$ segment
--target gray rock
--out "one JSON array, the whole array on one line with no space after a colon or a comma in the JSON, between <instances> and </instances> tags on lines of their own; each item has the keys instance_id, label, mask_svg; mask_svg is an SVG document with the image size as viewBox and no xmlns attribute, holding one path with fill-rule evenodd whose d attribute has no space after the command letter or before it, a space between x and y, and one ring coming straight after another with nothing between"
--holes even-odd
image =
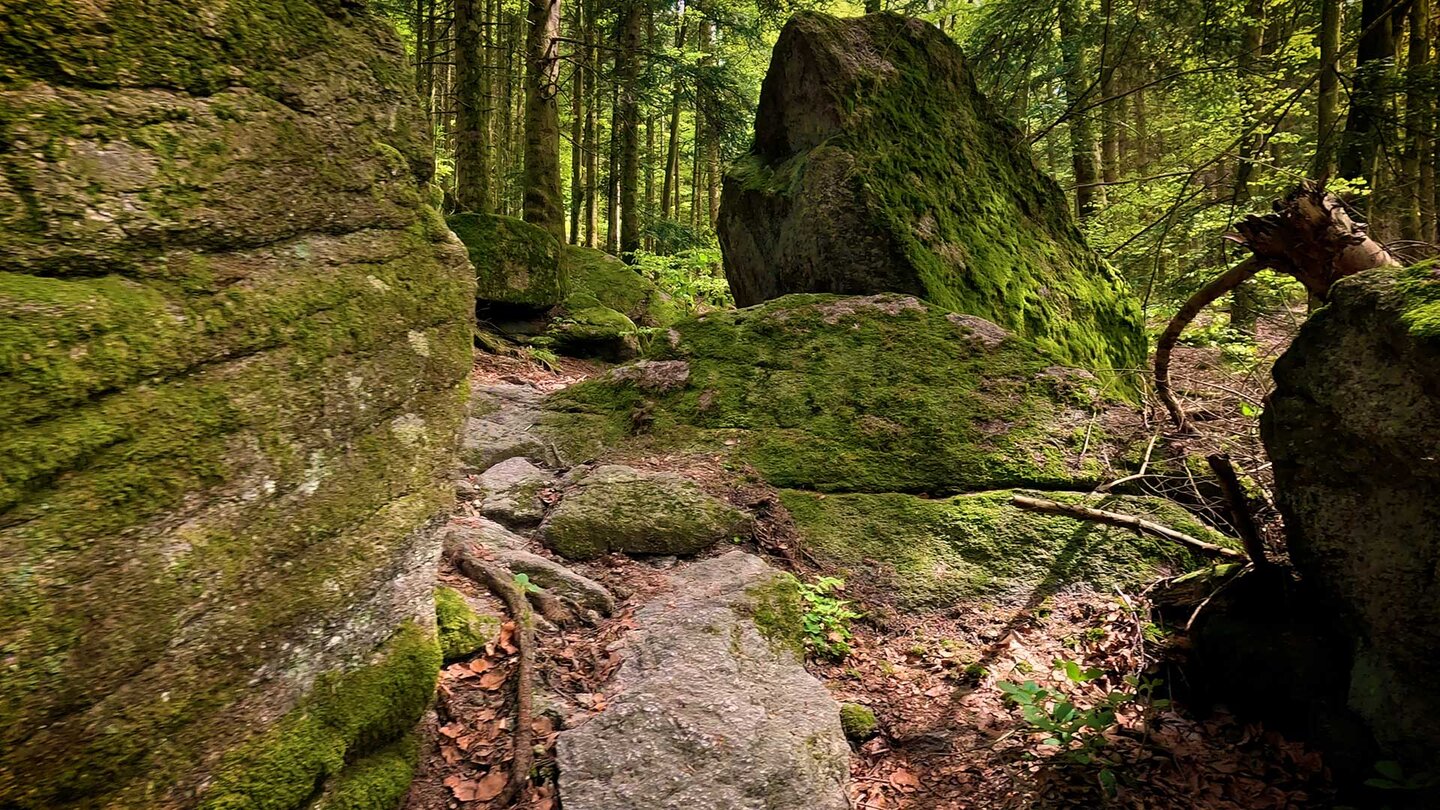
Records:
<instances>
[{"instance_id":1,"label":"gray rock","mask_svg":"<svg viewBox=\"0 0 1440 810\"><path fill-rule=\"evenodd\" d=\"M752 521L749 515L704 492L692 481L675 474L643 471L620 465L606 465L592 471L553 508L541 527L541 538L549 548L569 559L592 559L610 552L674 555L697 553L721 540L749 533Z\"/></svg>"},{"instance_id":2,"label":"gray rock","mask_svg":"<svg viewBox=\"0 0 1440 810\"><path fill-rule=\"evenodd\" d=\"M478 479L479 511L486 517L512 525L525 525L537 523L544 517L545 504L541 497L542 491L556 482L556 476L521 457L514 457L499 463L484 472Z\"/></svg>"},{"instance_id":3,"label":"gray rock","mask_svg":"<svg viewBox=\"0 0 1440 810\"><path fill-rule=\"evenodd\" d=\"M605 586L576 572L560 563L528 550L526 540L498 523L484 518L470 518L458 517L452 519L445 530L476 542L491 551L496 561L514 573L527 575L534 584L557 595L564 596L585 607L607 616L613 614L616 600Z\"/></svg>"},{"instance_id":4,"label":"gray rock","mask_svg":"<svg viewBox=\"0 0 1440 810\"><path fill-rule=\"evenodd\" d=\"M477 385L472 393L470 417L466 420L462 436L461 457L463 464L472 471L484 471L507 459L520 457L537 459L547 464L559 464L550 444L537 433L535 427L540 415L540 406L543 396L530 386L511 384Z\"/></svg>"},{"instance_id":5,"label":"gray rock","mask_svg":"<svg viewBox=\"0 0 1440 810\"><path fill-rule=\"evenodd\" d=\"M839 723L839 708L823 686L802 667L794 646L781 640L788 631L798 634L799 605L792 578L779 574L754 555L736 551L690 566L672 578L673 591L657 597L638 612L617 679L618 693L603 712L558 737L559 792L566 810L712 810L845 810L849 750ZM775 617L783 615L798 626L777 628ZM763 616L768 639L751 615Z\"/></svg>"},{"instance_id":6,"label":"gray rock","mask_svg":"<svg viewBox=\"0 0 1440 810\"><path fill-rule=\"evenodd\" d=\"M1328 305L1311 317L1274 369L1275 385L1261 423L1263 440L1274 464L1278 504L1285 516L1291 557L1305 579L1336 610L1330 620L1350 634L1358 649L1350 675L1349 706L1368 721L1377 737L1396 753L1412 755L1419 771L1440 768L1440 696L1433 687L1435 661L1440 660L1440 590L1435 584L1440 548L1440 324L1433 302L1440 298L1440 272L1434 266L1370 271L1336 283Z\"/></svg>"}]
</instances>

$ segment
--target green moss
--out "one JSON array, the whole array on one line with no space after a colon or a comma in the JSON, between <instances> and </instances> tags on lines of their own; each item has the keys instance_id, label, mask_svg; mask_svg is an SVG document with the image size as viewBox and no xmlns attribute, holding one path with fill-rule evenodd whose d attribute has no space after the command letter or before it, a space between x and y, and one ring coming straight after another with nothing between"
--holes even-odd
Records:
<instances>
[{"instance_id":1,"label":"green moss","mask_svg":"<svg viewBox=\"0 0 1440 810\"><path fill-rule=\"evenodd\" d=\"M873 711L867 707L856 703L844 703L840 709L841 726L845 736L853 741L862 742L874 736L878 728L878 721Z\"/></svg>"},{"instance_id":2,"label":"green moss","mask_svg":"<svg viewBox=\"0 0 1440 810\"><path fill-rule=\"evenodd\" d=\"M797 660L803 660L805 651L803 622L805 609L798 580L790 573L778 573L769 582L753 586L746 591L747 600L743 607L751 616L759 632L770 644L772 649L793 656Z\"/></svg>"},{"instance_id":3,"label":"green moss","mask_svg":"<svg viewBox=\"0 0 1440 810\"><path fill-rule=\"evenodd\" d=\"M850 579L885 582L905 604L918 608L937 608L975 597L1022 597L1034 601L1070 586L1087 585L1103 589L1137 586L1162 573L1180 573L1197 567L1205 561L1175 543L1064 517L1024 511L1010 505L1011 491L987 492L934 500L896 493L826 495L784 490L782 501L796 522L804 547L817 556L842 568ZM1112 496L1091 505L1145 517L1212 542L1231 544L1178 506L1160 499ZM1049 493L1045 496L1070 503L1085 500L1079 494Z\"/></svg>"},{"instance_id":4,"label":"green moss","mask_svg":"<svg viewBox=\"0 0 1440 810\"><path fill-rule=\"evenodd\" d=\"M566 267L573 293L565 302L566 309L572 311L598 306L602 306L626 316L633 324L648 327L665 327L682 317L681 309L651 281L617 258L596 250L570 245L563 247L562 262Z\"/></svg>"},{"instance_id":5,"label":"green moss","mask_svg":"<svg viewBox=\"0 0 1440 810\"><path fill-rule=\"evenodd\" d=\"M399 630L378 653L374 663L345 673L322 676L303 701L268 731L227 755L198 806L204 810L289 810L305 806L325 781L342 773L347 761L377 750L409 732L430 702L442 658L435 638L418 626L410 625ZM354 799L361 784L373 784L381 774L361 772L345 793ZM394 763L380 763L394 784ZM330 804L334 807L363 807L359 804Z\"/></svg>"},{"instance_id":6,"label":"green moss","mask_svg":"<svg viewBox=\"0 0 1440 810\"><path fill-rule=\"evenodd\" d=\"M567 265L561 261L561 244L542 228L518 219L494 215L462 213L448 217L447 222L458 238L465 244L477 278L476 296L479 301L547 308L562 303L570 289Z\"/></svg>"},{"instance_id":7,"label":"green moss","mask_svg":"<svg viewBox=\"0 0 1440 810\"><path fill-rule=\"evenodd\" d=\"M821 85L834 96L819 117L839 117L834 133L803 154L751 155L738 161L728 178L740 189L768 195L792 196L818 160L844 164L847 187L877 230L900 253L932 303L993 321L1028 339L1048 355L1068 364L1097 370L1143 368L1147 351L1140 309L1115 271L1089 249L1069 214L1062 189L1038 169L1022 137L980 93L958 47L935 27L888 13L844 20L816 12L800 12L785 26L777 56L793 37L827 73ZM927 133L922 139L899 133Z\"/></svg>"},{"instance_id":8,"label":"green moss","mask_svg":"<svg viewBox=\"0 0 1440 810\"><path fill-rule=\"evenodd\" d=\"M399 806L409 791L419 756L419 741L414 733L346 767L312 806L313 810L393 810Z\"/></svg>"},{"instance_id":9,"label":"green moss","mask_svg":"<svg viewBox=\"0 0 1440 810\"><path fill-rule=\"evenodd\" d=\"M1386 279L1393 279L1394 290L1401 298L1400 319L1411 335L1418 339L1433 341L1440 338L1440 261L1435 260L1420 263L1402 270L1373 271L1362 276L1362 283L1384 284Z\"/></svg>"},{"instance_id":10,"label":"green moss","mask_svg":"<svg viewBox=\"0 0 1440 810\"><path fill-rule=\"evenodd\" d=\"M1104 436L1092 436L1090 452L1081 460L1079 442L1092 410L1105 404L1099 384L1086 374L1056 367L1030 345L978 320L968 320L899 295L849 299L833 296L795 294L744 310L714 313L674 325L674 340L656 340L652 357L688 361L690 372L684 387L664 393L649 392L613 378L601 378L574 386L550 398L546 426L568 459L585 459L618 447L627 453L693 447L721 450L755 466L767 481L778 486L835 491L940 493L1011 486L1069 487L1096 483L1107 474L1098 451Z\"/></svg>"},{"instance_id":11,"label":"green moss","mask_svg":"<svg viewBox=\"0 0 1440 810\"><path fill-rule=\"evenodd\" d=\"M436 612L439 640L446 663L473 655L498 634L500 622L497 617L478 615L461 594L453 588L441 587L435 591Z\"/></svg>"}]
</instances>

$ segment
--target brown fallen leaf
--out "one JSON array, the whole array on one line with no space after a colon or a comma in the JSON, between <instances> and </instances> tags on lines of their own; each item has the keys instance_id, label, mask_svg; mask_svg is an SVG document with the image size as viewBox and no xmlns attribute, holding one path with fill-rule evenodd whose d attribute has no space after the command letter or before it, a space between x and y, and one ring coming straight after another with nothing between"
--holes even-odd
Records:
<instances>
[{"instance_id":1,"label":"brown fallen leaf","mask_svg":"<svg viewBox=\"0 0 1440 810\"><path fill-rule=\"evenodd\" d=\"M920 788L920 780L915 774L907 769L901 768L893 773L889 779L890 783L901 790L908 791L912 791Z\"/></svg>"},{"instance_id":2,"label":"brown fallen leaf","mask_svg":"<svg viewBox=\"0 0 1440 810\"><path fill-rule=\"evenodd\" d=\"M480 679L479 684L481 688L491 692L499 688L506 682L507 678L505 671L496 670L483 675Z\"/></svg>"},{"instance_id":3,"label":"brown fallen leaf","mask_svg":"<svg viewBox=\"0 0 1440 810\"><path fill-rule=\"evenodd\" d=\"M508 781L507 775L503 770L496 768L489 773L476 784L475 801L488 801L499 795L504 789Z\"/></svg>"}]
</instances>

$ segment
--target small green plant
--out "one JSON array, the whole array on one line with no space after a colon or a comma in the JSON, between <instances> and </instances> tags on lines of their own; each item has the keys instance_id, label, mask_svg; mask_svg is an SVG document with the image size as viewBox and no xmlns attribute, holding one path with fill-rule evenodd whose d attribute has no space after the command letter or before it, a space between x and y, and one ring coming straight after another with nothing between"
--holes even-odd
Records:
<instances>
[{"instance_id":1,"label":"small green plant","mask_svg":"<svg viewBox=\"0 0 1440 810\"><path fill-rule=\"evenodd\" d=\"M517 587L523 593L537 593L541 591L539 587L531 582L527 574L523 573L518 573L514 575L514 582Z\"/></svg>"},{"instance_id":2,"label":"small green plant","mask_svg":"<svg viewBox=\"0 0 1440 810\"><path fill-rule=\"evenodd\" d=\"M535 347L526 347L520 350L523 358L529 362L538 364L550 371L557 373L561 371L559 356L554 352L548 349Z\"/></svg>"},{"instance_id":3,"label":"small green plant","mask_svg":"<svg viewBox=\"0 0 1440 810\"><path fill-rule=\"evenodd\" d=\"M851 651L850 642L853 637L848 623L861 615L850 609L848 601L838 598L835 594L843 589L845 581L834 577L820 577L812 584L800 583L800 593L805 605L803 624L806 649L815 655L842 661Z\"/></svg>"},{"instance_id":4,"label":"small green plant","mask_svg":"<svg viewBox=\"0 0 1440 810\"><path fill-rule=\"evenodd\" d=\"M1058 748L1055 758L1064 763L1085 766L1100 765L1096 779L1107 795L1113 795L1116 786L1115 763L1102 755L1107 742L1105 733L1117 727L1117 713L1126 706L1143 704L1153 709L1165 708L1170 701L1152 698L1161 681L1127 676L1124 681L1129 691L1111 690L1088 709L1081 709L1062 693L1044 688L1031 679L1019 684L1003 681L996 684L1010 702L1019 707L1032 732L1045 734L1044 744ZM1071 683L1086 684L1099 680L1105 674L1097 668L1082 668L1076 661L1054 661Z\"/></svg>"},{"instance_id":5,"label":"small green plant","mask_svg":"<svg viewBox=\"0 0 1440 810\"><path fill-rule=\"evenodd\" d=\"M1431 774L1407 774L1400 762L1386 760L1374 763L1374 769L1377 775L1364 781L1365 785L1377 789L1395 791L1418 791L1440 786L1440 779Z\"/></svg>"}]
</instances>

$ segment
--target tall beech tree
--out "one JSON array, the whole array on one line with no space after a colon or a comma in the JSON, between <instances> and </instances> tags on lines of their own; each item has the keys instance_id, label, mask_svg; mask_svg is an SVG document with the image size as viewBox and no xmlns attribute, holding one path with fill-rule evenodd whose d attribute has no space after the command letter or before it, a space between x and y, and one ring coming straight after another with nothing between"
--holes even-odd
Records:
<instances>
[{"instance_id":1,"label":"tall beech tree","mask_svg":"<svg viewBox=\"0 0 1440 810\"><path fill-rule=\"evenodd\" d=\"M557 98L559 90L559 44L560 0L527 0L526 85L525 89L523 211L524 219L546 229L563 242L565 238L565 218L561 185L559 152L560 132Z\"/></svg>"}]
</instances>

